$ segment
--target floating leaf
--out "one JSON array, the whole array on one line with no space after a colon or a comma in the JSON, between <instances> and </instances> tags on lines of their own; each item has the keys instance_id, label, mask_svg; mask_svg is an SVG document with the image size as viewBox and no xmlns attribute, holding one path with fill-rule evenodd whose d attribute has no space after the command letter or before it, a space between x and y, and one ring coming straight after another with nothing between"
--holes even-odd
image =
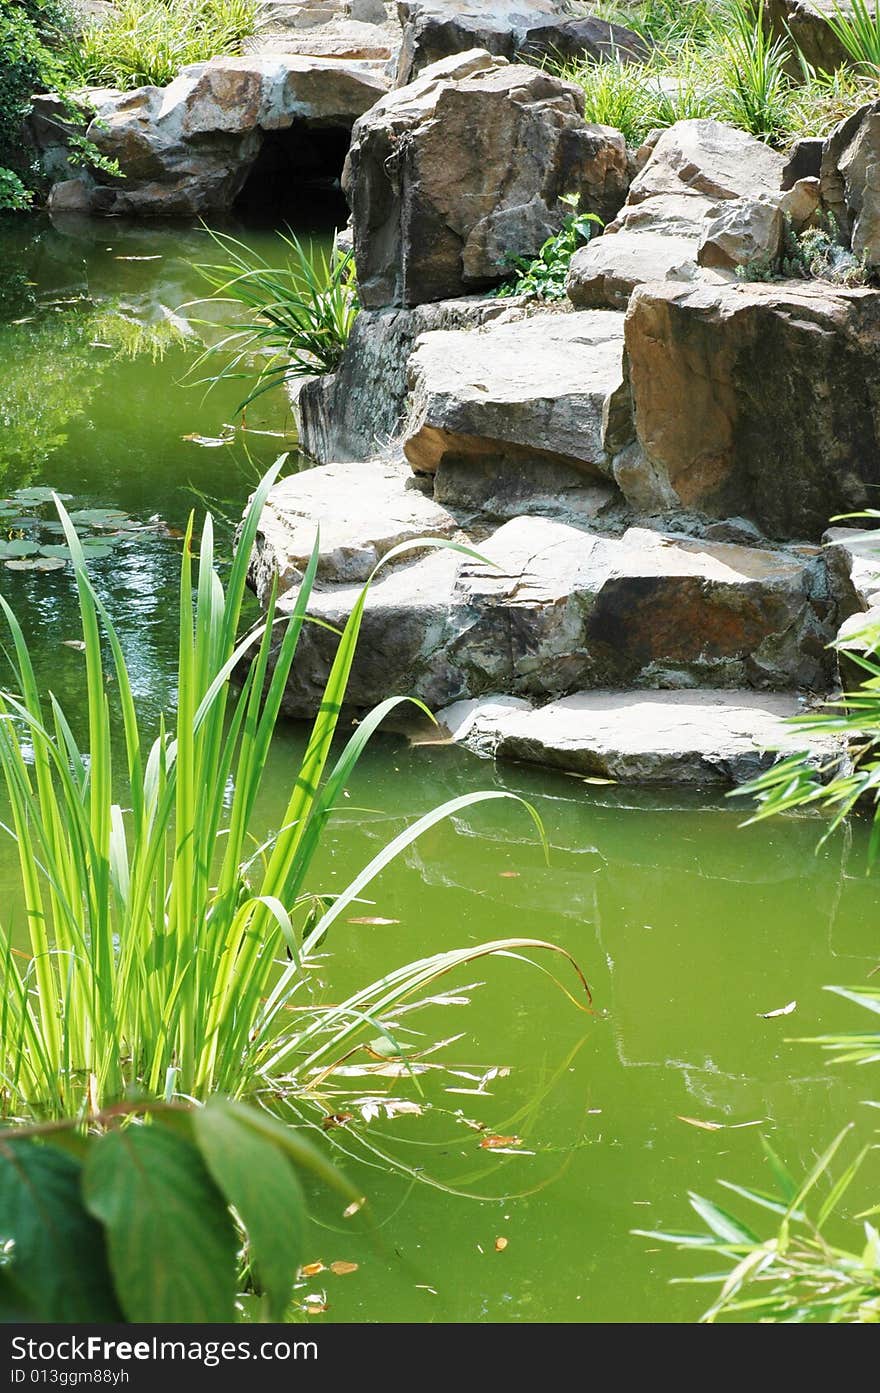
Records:
<instances>
[{"instance_id":1,"label":"floating leaf","mask_svg":"<svg viewBox=\"0 0 880 1393\"><path fill-rule=\"evenodd\" d=\"M683 1115L677 1115L677 1119L693 1127L709 1131L716 1131L724 1129L724 1124L711 1121L698 1119Z\"/></svg>"},{"instance_id":2,"label":"floating leaf","mask_svg":"<svg viewBox=\"0 0 880 1393\"><path fill-rule=\"evenodd\" d=\"M388 926L401 923L400 919L377 917L361 916L347 918L347 923L357 925Z\"/></svg>"},{"instance_id":3,"label":"floating leaf","mask_svg":"<svg viewBox=\"0 0 880 1393\"><path fill-rule=\"evenodd\" d=\"M508 1246L508 1240L506 1237L500 1236L495 1239L495 1252L503 1252Z\"/></svg>"},{"instance_id":4,"label":"floating leaf","mask_svg":"<svg viewBox=\"0 0 880 1393\"><path fill-rule=\"evenodd\" d=\"M343 1212L343 1218L348 1219L354 1216L362 1209L366 1202L366 1197L363 1196L349 1204Z\"/></svg>"},{"instance_id":5,"label":"floating leaf","mask_svg":"<svg viewBox=\"0 0 880 1393\"><path fill-rule=\"evenodd\" d=\"M319 1260L302 1266L299 1271L302 1278L310 1278L315 1276L326 1270L323 1262Z\"/></svg>"},{"instance_id":6,"label":"floating leaf","mask_svg":"<svg viewBox=\"0 0 880 1393\"><path fill-rule=\"evenodd\" d=\"M766 1013L758 1013L761 1018L766 1019L770 1019L787 1016L793 1013L798 1005L795 999L784 1006Z\"/></svg>"},{"instance_id":7,"label":"floating leaf","mask_svg":"<svg viewBox=\"0 0 880 1393\"><path fill-rule=\"evenodd\" d=\"M37 545L30 541L16 540L0 540L0 559L29 557L37 553L38 549Z\"/></svg>"},{"instance_id":8,"label":"floating leaf","mask_svg":"<svg viewBox=\"0 0 880 1393\"><path fill-rule=\"evenodd\" d=\"M489 1134L484 1136L480 1139L479 1146L483 1149L488 1149L493 1150L503 1148L510 1148L522 1146L522 1139L517 1136L503 1136L496 1134Z\"/></svg>"},{"instance_id":9,"label":"floating leaf","mask_svg":"<svg viewBox=\"0 0 880 1393\"><path fill-rule=\"evenodd\" d=\"M335 1275L350 1275L358 1270L359 1264L355 1262L341 1260L337 1260L330 1263L330 1271Z\"/></svg>"}]
</instances>

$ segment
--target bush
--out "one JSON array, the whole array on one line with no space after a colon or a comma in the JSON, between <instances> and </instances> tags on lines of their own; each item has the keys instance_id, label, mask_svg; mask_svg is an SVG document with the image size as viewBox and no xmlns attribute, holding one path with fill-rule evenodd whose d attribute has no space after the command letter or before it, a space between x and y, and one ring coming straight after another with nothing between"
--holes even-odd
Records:
<instances>
[{"instance_id":1,"label":"bush","mask_svg":"<svg viewBox=\"0 0 880 1393\"><path fill-rule=\"evenodd\" d=\"M20 209L29 206L37 173L34 159L22 148L22 127L31 108L31 95L53 85L57 75L56 61L46 45L40 25L41 17L48 21L53 12L33 2L27 5L8 0L0 0L0 209Z\"/></svg>"},{"instance_id":2,"label":"bush","mask_svg":"<svg viewBox=\"0 0 880 1393\"><path fill-rule=\"evenodd\" d=\"M218 56L240 54L243 39L254 32L258 11L258 0L123 0L114 16L103 23L89 26L75 45L69 45L64 58L72 80L81 85L109 86L127 89L145 85L163 86L171 82L184 66Z\"/></svg>"}]
</instances>

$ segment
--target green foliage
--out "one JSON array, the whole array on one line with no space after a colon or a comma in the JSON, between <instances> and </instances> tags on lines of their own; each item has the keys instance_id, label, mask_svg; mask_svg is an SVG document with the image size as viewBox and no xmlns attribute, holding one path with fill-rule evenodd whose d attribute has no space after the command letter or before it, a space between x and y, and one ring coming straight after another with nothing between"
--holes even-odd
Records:
<instances>
[{"instance_id":1,"label":"green foliage","mask_svg":"<svg viewBox=\"0 0 880 1393\"><path fill-rule=\"evenodd\" d=\"M678 1234L638 1230L638 1234L718 1259L727 1269L723 1274L680 1279L684 1281L719 1281L720 1293L701 1319L709 1324L725 1317L780 1323L876 1323L880 1318L880 1235L864 1214L856 1227L852 1249L840 1247L830 1241L827 1230L840 1220L840 1205L870 1150L864 1147L835 1178L831 1166L850 1128L846 1128L835 1140L799 1184L765 1140L765 1153L776 1184L772 1191L758 1190L727 1181L719 1182L730 1192L762 1211L777 1216L771 1232L764 1238L715 1201L692 1193L690 1204L704 1225L702 1231ZM814 1194L822 1182L827 1189L821 1202Z\"/></svg>"},{"instance_id":2,"label":"green foliage","mask_svg":"<svg viewBox=\"0 0 880 1393\"><path fill-rule=\"evenodd\" d=\"M242 1248L270 1319L280 1319L289 1305L303 1251L306 1207L298 1172L305 1167L352 1199L353 1195L339 1174L292 1129L267 1127L260 1113L247 1106L214 1097L202 1108L126 1104L93 1119L86 1135L74 1125L24 1128L0 1134L0 1229L6 1246L0 1264L0 1319L34 1319L42 1321L225 1322L234 1320L242 1276Z\"/></svg>"},{"instance_id":3,"label":"green foliage","mask_svg":"<svg viewBox=\"0 0 880 1393\"><path fill-rule=\"evenodd\" d=\"M10 0L0 0L0 210L19 210L28 206L30 188L34 175L34 161L22 147L22 127L30 108L33 93L44 89L51 80L55 65L35 20L22 5Z\"/></svg>"},{"instance_id":4,"label":"green foliage","mask_svg":"<svg viewBox=\"0 0 880 1393\"><path fill-rule=\"evenodd\" d=\"M216 56L240 54L242 40L254 32L259 7L256 0L123 0L112 17L99 24L90 25L64 55L66 66L73 80L80 85L104 85L127 89L147 85L163 86L171 82L184 66Z\"/></svg>"},{"instance_id":5,"label":"green foliage","mask_svg":"<svg viewBox=\"0 0 880 1393\"><path fill-rule=\"evenodd\" d=\"M876 77L880 71L880 10L874 5L869 5L867 0L848 0L844 8L835 0L834 12L824 15L825 22L835 35L854 64L867 70Z\"/></svg>"},{"instance_id":6,"label":"green foliage","mask_svg":"<svg viewBox=\"0 0 880 1393\"><path fill-rule=\"evenodd\" d=\"M60 500L56 502L79 593L88 717L84 744L54 696L40 694L21 628L0 594L11 639L12 688L0 694L0 765L9 808L3 830L14 839L18 857L20 926L8 904L0 925L3 985L0 1063L5 1110L15 1116L77 1116L137 1091L149 1097L245 1095L262 1086L297 1096L316 1069L328 1076L363 1036L391 1031L392 1013L415 1008L438 977L486 955L550 948L536 939L511 939L445 952L407 964L332 1005L323 1004L313 956L334 923L392 859L445 817L492 798L517 798L505 793L475 793L453 799L404 828L342 891L323 899L318 913L306 880L324 830L369 739L401 699L389 698L361 721L331 767L330 758L371 580L364 588L341 635L301 767L292 772L289 801L279 829L261 844L250 833L274 729L305 618L320 556L317 542L294 603L281 612L270 594L264 621L238 639L247 570L265 500L283 461L279 461L253 494L225 590L214 569L213 520L206 516L194 575L192 518L182 545L176 726L148 739L138 720L127 663L110 616L89 579L85 551ZM376 571L414 547L437 546L477 555L453 542L424 540L392 548ZM109 691L121 719L124 753L122 776L115 762ZM243 686L233 693L231 677L248 660ZM29 940L29 953L19 951L19 927Z\"/></svg>"},{"instance_id":7,"label":"green foliage","mask_svg":"<svg viewBox=\"0 0 880 1393\"><path fill-rule=\"evenodd\" d=\"M596 227L602 227L601 219L595 214L581 214L576 211L579 199L575 196L564 196L562 200L572 210L564 216L562 229L544 242L536 259L512 255L507 262L519 274L498 288L495 294L504 297L508 296L529 295L546 300L557 301L565 298L567 274L572 256L578 248L588 243Z\"/></svg>"},{"instance_id":8,"label":"green foliage","mask_svg":"<svg viewBox=\"0 0 880 1393\"><path fill-rule=\"evenodd\" d=\"M602 13L628 24L658 43L653 57L647 64L587 61L565 65L560 71L585 89L586 119L620 128L631 147L640 145L652 129L663 129L681 119L712 118L728 122L773 145L782 146L798 133L825 134L856 106L876 97L876 77L867 76L867 70L841 69L831 75L812 70L794 48L791 38L771 39L764 15L764 0L699 0L691 5L664 0L650 0L647 5L635 7L605 6Z\"/></svg>"},{"instance_id":9,"label":"green foliage","mask_svg":"<svg viewBox=\"0 0 880 1393\"><path fill-rule=\"evenodd\" d=\"M223 303L240 304L249 312L248 322L232 326L232 332L198 359L194 371L215 354L232 354L222 371L212 381L230 378L253 378L249 360L259 354L256 385L237 408L242 410L265 391L298 377L333 372L341 359L359 310L352 252L341 252L336 235L329 254L311 245L306 245L293 234L277 233L287 259L280 265L272 265L232 237L211 231L210 235L228 258L225 263L204 265L198 268L212 289L212 297Z\"/></svg>"}]
</instances>

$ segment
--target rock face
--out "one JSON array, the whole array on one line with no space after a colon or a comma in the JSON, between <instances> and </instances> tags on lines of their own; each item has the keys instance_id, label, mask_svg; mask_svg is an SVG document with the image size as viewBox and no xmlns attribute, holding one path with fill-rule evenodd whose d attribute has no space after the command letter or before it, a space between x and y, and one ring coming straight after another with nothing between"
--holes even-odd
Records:
<instances>
[{"instance_id":1,"label":"rock face","mask_svg":"<svg viewBox=\"0 0 880 1393\"><path fill-rule=\"evenodd\" d=\"M520 509L554 511L567 498L574 509L584 488L587 511L593 512L597 496L589 484L611 478L614 452L621 435L627 442L633 435L628 391L623 378L623 315L606 310L579 313L541 313L515 323L491 323L480 331L434 332L422 336L410 361L411 407L403 442L404 452L415 473L434 477L435 499L496 514Z\"/></svg>"},{"instance_id":2,"label":"rock face","mask_svg":"<svg viewBox=\"0 0 880 1393\"><path fill-rule=\"evenodd\" d=\"M818 740L784 723L803 712L803 703L790 694L713 690L646 692L582 692L536 708L521 700L492 697L457 703L437 715L452 739L482 755L559 768L589 777L607 778L623 784L677 784L705 787L743 784L766 769L779 756L809 751L817 758L833 758L842 754L830 739Z\"/></svg>"},{"instance_id":3,"label":"rock face","mask_svg":"<svg viewBox=\"0 0 880 1393\"><path fill-rule=\"evenodd\" d=\"M301 447L313 458L322 463L364 460L383 452L402 434L406 409L408 359L418 337L425 332L476 326L515 312L512 300L469 298L422 305L409 309L362 310L356 320L343 358L336 373L306 380L295 392Z\"/></svg>"},{"instance_id":4,"label":"rock face","mask_svg":"<svg viewBox=\"0 0 880 1393\"><path fill-rule=\"evenodd\" d=\"M873 271L880 269L880 101L865 106L841 123L826 141L823 152L820 180L822 199L849 238L852 251Z\"/></svg>"},{"instance_id":5,"label":"rock face","mask_svg":"<svg viewBox=\"0 0 880 1393\"><path fill-rule=\"evenodd\" d=\"M647 464L629 481L630 501L640 507L660 510L676 505L722 517L736 514L752 519L772 538L819 538L832 515L869 505L880 482L880 317L876 293L798 282L701 287L646 285L635 293L625 324L637 433Z\"/></svg>"},{"instance_id":6,"label":"rock face","mask_svg":"<svg viewBox=\"0 0 880 1393\"><path fill-rule=\"evenodd\" d=\"M584 57L600 60L613 52L624 61L644 61L650 49L640 37L624 26L591 17L574 17L567 5L556 0L521 0L506 4L497 0L398 0L398 15L404 31L396 78L398 87L411 82L426 67L448 56L477 47L512 61L522 56L532 61L555 54L567 59Z\"/></svg>"},{"instance_id":7,"label":"rock face","mask_svg":"<svg viewBox=\"0 0 880 1393\"><path fill-rule=\"evenodd\" d=\"M583 93L575 86L529 66L511 66L478 49L430 66L411 86L388 94L355 124L343 182L352 210L356 262L361 298L366 307L405 306L453 297L492 285L502 279L508 254L534 255L546 238L560 227L565 209L559 198L567 193L580 195L582 208L608 218L620 207L628 186L628 158L622 134L583 122Z\"/></svg>"},{"instance_id":8,"label":"rock face","mask_svg":"<svg viewBox=\"0 0 880 1393\"><path fill-rule=\"evenodd\" d=\"M691 281L702 277L698 256L704 234L713 221L730 212L727 205L739 200L779 202L786 159L748 134L712 120L697 119L678 122L660 135L639 173L633 181L625 205L603 236L595 239L573 256L567 287L570 299L576 306L625 308L634 286L656 280ZM729 265L729 258L710 259L706 266ZM741 201L736 212L741 223L744 215Z\"/></svg>"},{"instance_id":9,"label":"rock face","mask_svg":"<svg viewBox=\"0 0 880 1393\"><path fill-rule=\"evenodd\" d=\"M586 689L635 685L647 687L738 686L772 689L803 686L825 691L834 668L826 646L840 619L818 548L775 551L698 541L634 528L618 539L542 517L519 516L486 535L470 532L485 563L447 551L431 552L395 566L375 582L366 607L362 638L348 691L352 708L365 708L395 691L412 692L436 707L491 692L541 700ZM321 481L299 474L269 499L253 574L265 592L279 548L286 555L285 535L295 534L281 607L294 603L296 580L319 518L327 528L329 507L335 512L310 612L335 625L343 624L358 597L352 566L360 578L376 557L409 526L416 537L432 519L409 513L414 500L392 506L387 488L369 522L359 526L362 465L340 466L332 482L332 503L323 502ZM291 715L314 712L336 643L335 635L317 626L307 626L285 702Z\"/></svg>"},{"instance_id":10,"label":"rock face","mask_svg":"<svg viewBox=\"0 0 880 1393\"><path fill-rule=\"evenodd\" d=\"M189 214L229 209L241 190L268 133L289 131L292 139L299 133L336 127L345 130L386 91L387 81L374 66L314 58L257 56L241 58L220 58L188 67L166 88L146 87L102 99L87 134L104 156L117 161L125 178L83 173L54 187L49 207L101 214Z\"/></svg>"}]
</instances>

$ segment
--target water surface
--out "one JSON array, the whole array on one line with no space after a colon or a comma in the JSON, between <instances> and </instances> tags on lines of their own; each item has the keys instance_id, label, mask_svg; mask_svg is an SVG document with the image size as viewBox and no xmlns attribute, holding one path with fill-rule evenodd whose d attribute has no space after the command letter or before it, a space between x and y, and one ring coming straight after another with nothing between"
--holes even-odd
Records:
<instances>
[{"instance_id":1,"label":"water surface","mask_svg":"<svg viewBox=\"0 0 880 1393\"><path fill-rule=\"evenodd\" d=\"M804 1169L847 1120L867 1136L865 1073L828 1070L812 1047L785 1042L789 1036L860 1025L857 1011L821 990L828 983L860 983L877 961L876 890L864 877L864 836L856 827L815 854L818 823L805 817L740 831L738 810L680 794L638 795L534 770L493 766L446 748L416 748L391 735L372 746L351 783L347 812L332 826L310 888L337 889L405 822L446 798L485 786L521 791L539 807L552 848L548 867L521 808L492 804L436 829L378 881L362 915L394 922L336 926L324 970L330 1000L417 955L511 935L537 936L567 947L584 967L593 991L593 1013L578 1011L550 980L513 961L480 964L459 982L478 982L470 1006L448 1005L423 1020L429 1038L463 1034L439 1056L460 1072L425 1080L426 1115L353 1126L422 1181L362 1165L354 1173L380 1224L378 1242L356 1233L318 1196L309 1260L358 1262L351 1276L318 1275L306 1289L327 1298L327 1320L686 1321L706 1305L706 1288L669 1285L694 1263L631 1233L632 1228L688 1227L688 1189L723 1197L718 1178L767 1185L758 1134L765 1131L795 1170ZM282 450L295 448L289 409L279 393L248 412L247 430L233 429L240 386L228 382L210 394L186 379L200 345L188 341L185 305L202 291L195 264L210 257L204 232L108 223L61 226L19 221L3 229L0 274L0 497L22 487L47 485L70 495L70 509L116 508L138 523L160 518L163 529L134 536L92 567L124 639L141 708L152 718L172 706L179 534L191 509L209 499L230 530L255 479ZM0 587L24 621L43 686L53 689L74 717L81 713L84 679L70 573L13 572L0 565ZM302 748L303 731L293 725L279 730L260 811L260 832L277 825ZM486 1132L519 1138L510 1155L480 1147ZM15 889L12 847L0 842L2 884ZM796 1000L795 1013L766 1021L761 1015ZM331 1139L363 1154L361 1143L342 1130ZM266 251L272 235L249 230L246 239ZM511 1071L479 1085L492 1065ZM709 1131L683 1119L722 1124ZM393 1096L417 1096L403 1083Z\"/></svg>"}]
</instances>

